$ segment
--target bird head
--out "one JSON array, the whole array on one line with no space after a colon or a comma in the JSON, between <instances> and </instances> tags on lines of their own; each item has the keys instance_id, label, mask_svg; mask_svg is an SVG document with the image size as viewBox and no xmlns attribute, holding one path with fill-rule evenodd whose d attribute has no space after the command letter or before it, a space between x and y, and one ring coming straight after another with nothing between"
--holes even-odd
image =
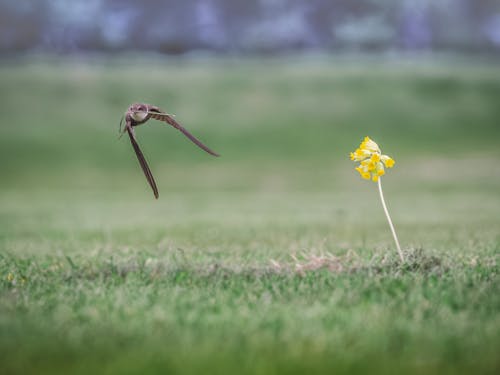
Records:
<instances>
[{"instance_id":1,"label":"bird head","mask_svg":"<svg viewBox=\"0 0 500 375\"><path fill-rule=\"evenodd\" d=\"M144 121L147 120L148 116L148 107L146 104L140 103L135 103L129 107L128 112L129 112L131 117L134 121L139 122L139 123Z\"/></svg>"}]
</instances>

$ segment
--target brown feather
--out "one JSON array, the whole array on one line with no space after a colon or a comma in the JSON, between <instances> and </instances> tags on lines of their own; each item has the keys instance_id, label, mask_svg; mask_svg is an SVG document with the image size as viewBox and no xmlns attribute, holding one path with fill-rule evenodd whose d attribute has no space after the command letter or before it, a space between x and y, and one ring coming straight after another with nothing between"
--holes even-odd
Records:
<instances>
[{"instance_id":1,"label":"brown feather","mask_svg":"<svg viewBox=\"0 0 500 375\"><path fill-rule=\"evenodd\" d=\"M158 189L155 181L151 171L145 158L139 146L135 137L134 131L130 123L127 121L126 129L133 147L139 162L147 180L150 185L152 189L156 199L158 199L159 195Z\"/></svg>"},{"instance_id":2,"label":"brown feather","mask_svg":"<svg viewBox=\"0 0 500 375\"><path fill-rule=\"evenodd\" d=\"M182 126L171 116L167 114L163 113L157 113L159 114L149 112L151 116L151 118L166 122L183 133L184 135L199 147L208 153L214 156L221 156L212 150L204 144L194 136L187 130Z\"/></svg>"}]
</instances>

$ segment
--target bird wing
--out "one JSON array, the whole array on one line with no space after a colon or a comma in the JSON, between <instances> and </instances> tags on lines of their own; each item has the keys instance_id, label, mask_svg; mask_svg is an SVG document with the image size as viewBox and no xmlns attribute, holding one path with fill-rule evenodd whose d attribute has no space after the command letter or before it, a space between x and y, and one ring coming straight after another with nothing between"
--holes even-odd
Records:
<instances>
[{"instance_id":1,"label":"bird wing","mask_svg":"<svg viewBox=\"0 0 500 375\"><path fill-rule=\"evenodd\" d=\"M135 152L145 176L153 191L156 199L158 199L159 195L158 189L155 181L150 169L144 156L139 146L135 137L135 133L130 123L131 122L127 122L126 129Z\"/></svg>"},{"instance_id":2,"label":"bird wing","mask_svg":"<svg viewBox=\"0 0 500 375\"><path fill-rule=\"evenodd\" d=\"M206 152L214 156L221 156L215 152L205 145L182 126L170 115L166 113L158 112L149 110L148 112L151 116L151 118L162 121L166 122L183 133L190 140Z\"/></svg>"}]
</instances>

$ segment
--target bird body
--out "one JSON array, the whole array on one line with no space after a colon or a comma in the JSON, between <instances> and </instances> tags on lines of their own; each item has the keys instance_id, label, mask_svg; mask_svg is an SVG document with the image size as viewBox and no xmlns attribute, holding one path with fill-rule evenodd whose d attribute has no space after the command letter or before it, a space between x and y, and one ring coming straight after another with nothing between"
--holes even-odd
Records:
<instances>
[{"instance_id":1,"label":"bird body","mask_svg":"<svg viewBox=\"0 0 500 375\"><path fill-rule=\"evenodd\" d=\"M156 198L158 198L159 194L157 186L148 164L137 142L135 134L134 127L145 123L152 118L167 123L183 133L190 140L206 152L214 156L219 156L219 155L206 146L183 127L173 118L173 115L166 113L156 106L142 103L135 103L128 108L125 114L125 126L122 132L127 132L139 162L147 180L151 187Z\"/></svg>"}]
</instances>

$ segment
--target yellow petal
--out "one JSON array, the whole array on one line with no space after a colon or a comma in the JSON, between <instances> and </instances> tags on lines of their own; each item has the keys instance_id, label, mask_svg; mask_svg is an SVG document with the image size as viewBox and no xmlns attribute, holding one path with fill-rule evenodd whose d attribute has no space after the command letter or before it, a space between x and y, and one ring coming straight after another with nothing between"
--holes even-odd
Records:
<instances>
[{"instance_id":1,"label":"yellow petal","mask_svg":"<svg viewBox=\"0 0 500 375\"><path fill-rule=\"evenodd\" d=\"M365 137L364 141L362 142L362 146L359 147L361 148L372 152L376 152L380 153L380 151L379 147L376 142L375 142L368 137Z\"/></svg>"},{"instance_id":2,"label":"yellow petal","mask_svg":"<svg viewBox=\"0 0 500 375\"><path fill-rule=\"evenodd\" d=\"M394 166L395 162L392 158L386 155L381 155L381 159L384 164L387 168L392 168Z\"/></svg>"},{"instance_id":3,"label":"yellow petal","mask_svg":"<svg viewBox=\"0 0 500 375\"><path fill-rule=\"evenodd\" d=\"M381 176L385 174L385 172L384 168L383 163L379 162L377 163L376 172L378 176Z\"/></svg>"},{"instance_id":4,"label":"yellow petal","mask_svg":"<svg viewBox=\"0 0 500 375\"><path fill-rule=\"evenodd\" d=\"M356 161L360 161L370 156L370 154L368 151L360 149L356 149L353 153L350 153L350 156L351 160Z\"/></svg>"},{"instance_id":5,"label":"yellow petal","mask_svg":"<svg viewBox=\"0 0 500 375\"><path fill-rule=\"evenodd\" d=\"M361 160L362 159L370 157L370 152L367 150L357 149L359 150L358 152L358 156Z\"/></svg>"}]
</instances>

